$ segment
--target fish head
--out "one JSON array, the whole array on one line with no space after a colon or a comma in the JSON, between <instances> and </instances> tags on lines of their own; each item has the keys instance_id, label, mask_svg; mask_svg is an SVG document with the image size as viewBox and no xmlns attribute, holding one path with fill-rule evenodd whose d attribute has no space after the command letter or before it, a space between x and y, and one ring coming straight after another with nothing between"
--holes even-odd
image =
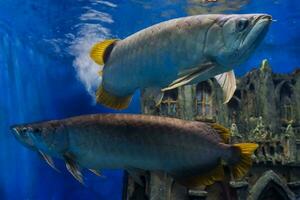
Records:
<instances>
[{"instance_id":1,"label":"fish head","mask_svg":"<svg viewBox=\"0 0 300 200\"><path fill-rule=\"evenodd\" d=\"M36 150L36 148L32 139L30 136L30 134L29 127L28 127L25 125L14 125L16 126L12 126L11 129L13 134L18 141L26 147L32 150Z\"/></svg>"},{"instance_id":2,"label":"fish head","mask_svg":"<svg viewBox=\"0 0 300 200\"><path fill-rule=\"evenodd\" d=\"M234 65L238 65L248 59L253 52L261 42L265 36L268 30L270 24L272 20L272 16L265 14L242 14L240 15L220 15L216 17L215 22L212 26L208 31L207 38L207 45L211 45L211 48L207 48L209 52L207 53L220 65L226 67L231 67Z\"/></svg>"},{"instance_id":3,"label":"fish head","mask_svg":"<svg viewBox=\"0 0 300 200\"><path fill-rule=\"evenodd\" d=\"M68 136L64 128L54 123L40 123L38 124L34 124L22 125L12 126L11 128L13 133L17 140L23 144L26 147L36 151L42 151L51 155L61 155L60 153L67 148L68 140Z\"/></svg>"}]
</instances>

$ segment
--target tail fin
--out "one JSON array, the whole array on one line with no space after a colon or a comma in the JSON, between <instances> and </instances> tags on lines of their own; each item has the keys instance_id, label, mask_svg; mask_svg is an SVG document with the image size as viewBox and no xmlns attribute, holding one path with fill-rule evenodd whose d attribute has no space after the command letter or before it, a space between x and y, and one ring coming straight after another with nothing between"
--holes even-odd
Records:
<instances>
[{"instance_id":1,"label":"tail fin","mask_svg":"<svg viewBox=\"0 0 300 200\"><path fill-rule=\"evenodd\" d=\"M112 50L117 39L108 39L110 40L105 40L99 43L95 44L92 48L90 52L90 56L94 61L95 62L100 65L104 65L108 58Z\"/></svg>"},{"instance_id":2,"label":"tail fin","mask_svg":"<svg viewBox=\"0 0 300 200\"><path fill-rule=\"evenodd\" d=\"M239 179L246 175L247 171L248 172L252 165L252 159L251 157L254 152L258 147L258 144L252 143L242 143L238 144L234 144L232 145L240 150L240 156L241 156L239 161L237 164L233 165L233 169L232 172L235 179Z\"/></svg>"},{"instance_id":3,"label":"tail fin","mask_svg":"<svg viewBox=\"0 0 300 200\"><path fill-rule=\"evenodd\" d=\"M127 108L131 100L132 96L133 95L122 97L118 97L112 94L111 94L104 89L102 85L100 85L96 94L97 102L106 106L110 108L119 110Z\"/></svg>"}]
</instances>

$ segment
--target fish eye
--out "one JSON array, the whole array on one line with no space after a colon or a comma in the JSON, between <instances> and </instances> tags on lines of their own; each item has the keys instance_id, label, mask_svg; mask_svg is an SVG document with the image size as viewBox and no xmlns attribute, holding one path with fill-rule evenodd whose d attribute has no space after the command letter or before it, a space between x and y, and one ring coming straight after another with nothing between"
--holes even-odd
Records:
<instances>
[{"instance_id":1,"label":"fish eye","mask_svg":"<svg viewBox=\"0 0 300 200\"><path fill-rule=\"evenodd\" d=\"M244 18L243 18L239 20L236 25L237 26L237 30L239 31L243 31L244 30L248 27L249 23L249 20L248 20Z\"/></svg>"},{"instance_id":2,"label":"fish eye","mask_svg":"<svg viewBox=\"0 0 300 200\"><path fill-rule=\"evenodd\" d=\"M42 132L42 129L40 128L32 128L32 132L34 133L38 133Z\"/></svg>"},{"instance_id":3,"label":"fish eye","mask_svg":"<svg viewBox=\"0 0 300 200\"><path fill-rule=\"evenodd\" d=\"M25 128L24 126L21 130L22 133L25 133L27 130L26 126Z\"/></svg>"},{"instance_id":4,"label":"fish eye","mask_svg":"<svg viewBox=\"0 0 300 200\"><path fill-rule=\"evenodd\" d=\"M22 128L17 132L19 133L21 137L27 137L26 131L27 133L27 129L28 128L24 127Z\"/></svg>"}]
</instances>

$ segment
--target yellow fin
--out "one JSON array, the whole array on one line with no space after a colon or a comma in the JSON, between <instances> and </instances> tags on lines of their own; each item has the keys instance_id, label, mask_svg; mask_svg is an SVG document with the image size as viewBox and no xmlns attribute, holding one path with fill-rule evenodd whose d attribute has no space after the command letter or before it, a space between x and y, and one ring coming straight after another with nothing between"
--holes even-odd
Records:
<instances>
[{"instance_id":1,"label":"yellow fin","mask_svg":"<svg viewBox=\"0 0 300 200\"><path fill-rule=\"evenodd\" d=\"M224 142L225 143L229 143L230 135L230 130L221 125L217 123L214 123L210 126L212 126L212 128L216 130L220 135Z\"/></svg>"},{"instance_id":2,"label":"yellow fin","mask_svg":"<svg viewBox=\"0 0 300 200\"><path fill-rule=\"evenodd\" d=\"M116 39L108 39L110 40L105 40L99 43L96 43L92 48L90 52L90 56L96 63L100 65L104 65L106 60L107 60L107 56L110 56L106 53L110 53L113 47L113 44L118 40ZM106 51L109 50L109 52Z\"/></svg>"},{"instance_id":3,"label":"yellow fin","mask_svg":"<svg viewBox=\"0 0 300 200\"><path fill-rule=\"evenodd\" d=\"M103 71L101 69L99 72L98 70L98 74L101 78L103 75Z\"/></svg>"},{"instance_id":4,"label":"yellow fin","mask_svg":"<svg viewBox=\"0 0 300 200\"><path fill-rule=\"evenodd\" d=\"M206 173L202 175L187 179L188 180L181 181L182 184L188 187L194 187L203 186L212 185L214 182L223 180L224 178L224 172L223 167L220 163L217 167L207 173Z\"/></svg>"},{"instance_id":5,"label":"yellow fin","mask_svg":"<svg viewBox=\"0 0 300 200\"><path fill-rule=\"evenodd\" d=\"M241 158L239 162L233 166L232 170L233 176L235 179L239 179L245 176L247 172L248 172L252 165L252 159L251 157L254 152L258 147L258 144L252 143L242 143L238 144L233 144L233 146L240 149L241 153Z\"/></svg>"},{"instance_id":6,"label":"yellow fin","mask_svg":"<svg viewBox=\"0 0 300 200\"><path fill-rule=\"evenodd\" d=\"M102 85L100 85L96 94L97 102L106 106L110 108L117 109L119 110L127 108L131 100L132 96L133 95L122 97L118 97L111 94L104 89Z\"/></svg>"}]
</instances>

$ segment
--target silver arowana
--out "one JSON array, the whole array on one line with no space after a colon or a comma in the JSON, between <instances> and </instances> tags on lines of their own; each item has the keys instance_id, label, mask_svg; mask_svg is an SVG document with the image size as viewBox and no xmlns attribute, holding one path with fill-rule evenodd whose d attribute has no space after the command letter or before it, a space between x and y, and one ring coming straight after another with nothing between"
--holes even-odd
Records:
<instances>
[{"instance_id":1,"label":"silver arowana","mask_svg":"<svg viewBox=\"0 0 300 200\"><path fill-rule=\"evenodd\" d=\"M163 117L143 115L130 115L114 114L100 115L75 116L74 118L22 125L12 127L15 137L23 144L27 147L42 154L48 164L52 167L56 169L51 156L64 159L68 170L79 181L83 184L83 179L79 168L87 168L99 175L97 171L103 169L126 169L140 184L141 182L137 174L144 170L157 171L161 171L169 174L181 183L187 186L192 187L200 185L209 185L224 178L223 167L224 163L232 169L232 173L235 178L239 178L245 175L249 169L252 163L251 158L253 151L257 148L257 144L247 143L230 145L225 143L229 134L228 130L216 124L210 124Z\"/></svg>"},{"instance_id":2,"label":"silver arowana","mask_svg":"<svg viewBox=\"0 0 300 200\"><path fill-rule=\"evenodd\" d=\"M226 103L230 100L236 88L236 83L233 68L240 64L248 58L264 37L272 20L270 15L264 14L248 14L234 15L212 14L210 15L199 15L175 19L160 23L140 31L122 40L114 39L106 40L95 45L92 49L90 55L93 60L100 65L104 65L102 75L103 77L102 82L97 92L97 101L109 107L117 109L122 109L127 107L134 92L138 89L150 88L151 94L155 96L157 105L161 102L163 91L169 90L183 85L197 83L215 77L223 89Z\"/></svg>"}]
</instances>

